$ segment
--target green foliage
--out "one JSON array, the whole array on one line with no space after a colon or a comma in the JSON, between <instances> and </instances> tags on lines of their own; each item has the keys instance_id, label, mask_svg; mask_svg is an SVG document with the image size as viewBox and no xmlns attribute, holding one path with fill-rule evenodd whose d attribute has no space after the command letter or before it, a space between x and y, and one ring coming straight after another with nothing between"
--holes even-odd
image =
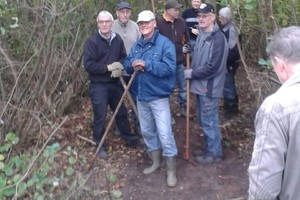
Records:
<instances>
[{"instance_id":1,"label":"green foliage","mask_svg":"<svg viewBox=\"0 0 300 200\"><path fill-rule=\"evenodd\" d=\"M264 68L268 69L272 69L272 64L270 59L266 60L262 58L261 57L258 61L258 64Z\"/></svg>"},{"instance_id":2,"label":"green foliage","mask_svg":"<svg viewBox=\"0 0 300 200\"><path fill-rule=\"evenodd\" d=\"M64 170L58 170L59 166L55 160L55 156L60 149L60 145L56 143L46 146L40 157L37 157L39 152L33 152L32 156L26 153L9 157L8 152L18 143L19 139L12 133L8 133L0 147L0 199L16 197L20 198L24 197L25 193L29 194L33 194L33 199L53 199L53 191L61 184L59 183L69 182L65 175L66 175L74 180L74 178L69 176L75 173L73 167L77 162L73 154L77 154L71 147L67 147L67 158L69 166ZM68 187L71 192L77 187L77 178ZM60 171L60 175L56 176L52 173L56 171ZM34 165L31 164L35 161ZM66 194L62 194L63 197Z\"/></svg>"}]
</instances>

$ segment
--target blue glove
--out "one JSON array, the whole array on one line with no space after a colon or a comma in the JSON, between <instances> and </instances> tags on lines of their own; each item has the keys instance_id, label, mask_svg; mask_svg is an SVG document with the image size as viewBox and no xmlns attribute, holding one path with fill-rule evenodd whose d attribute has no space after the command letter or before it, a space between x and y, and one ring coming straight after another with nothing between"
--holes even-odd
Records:
<instances>
[{"instance_id":1,"label":"blue glove","mask_svg":"<svg viewBox=\"0 0 300 200\"><path fill-rule=\"evenodd\" d=\"M185 71L184 69L184 78L187 79L192 79L192 71L194 70L190 69L186 69Z\"/></svg>"}]
</instances>

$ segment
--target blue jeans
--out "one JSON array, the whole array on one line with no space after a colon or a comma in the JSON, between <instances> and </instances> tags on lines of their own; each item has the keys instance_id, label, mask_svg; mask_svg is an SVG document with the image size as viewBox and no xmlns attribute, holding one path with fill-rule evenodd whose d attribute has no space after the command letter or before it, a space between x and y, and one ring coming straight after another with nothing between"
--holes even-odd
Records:
<instances>
[{"instance_id":1,"label":"blue jeans","mask_svg":"<svg viewBox=\"0 0 300 200\"><path fill-rule=\"evenodd\" d=\"M170 111L169 98L162 98L157 100L149 101L137 101L138 111L140 122L140 126L144 141L147 147L147 152L151 152L155 150L162 149L162 155L168 157L177 155L177 149L174 137L172 132L171 121L171 115Z\"/></svg>"},{"instance_id":2,"label":"blue jeans","mask_svg":"<svg viewBox=\"0 0 300 200\"><path fill-rule=\"evenodd\" d=\"M178 96L177 98L180 104L180 105L184 106L186 103L186 80L184 78L184 65L182 64L178 64L176 68L176 79L178 90Z\"/></svg>"},{"instance_id":3,"label":"blue jeans","mask_svg":"<svg viewBox=\"0 0 300 200\"><path fill-rule=\"evenodd\" d=\"M234 100L237 96L237 91L235 83L235 73L232 71L225 73L225 81L224 85L223 94L224 98L228 100Z\"/></svg>"},{"instance_id":4,"label":"blue jeans","mask_svg":"<svg viewBox=\"0 0 300 200\"><path fill-rule=\"evenodd\" d=\"M218 119L218 108L219 98L209 98L205 96L196 95L197 111L198 122L204 133L204 143L205 141L204 151L205 155L213 157L220 157L222 156L221 135Z\"/></svg>"}]
</instances>

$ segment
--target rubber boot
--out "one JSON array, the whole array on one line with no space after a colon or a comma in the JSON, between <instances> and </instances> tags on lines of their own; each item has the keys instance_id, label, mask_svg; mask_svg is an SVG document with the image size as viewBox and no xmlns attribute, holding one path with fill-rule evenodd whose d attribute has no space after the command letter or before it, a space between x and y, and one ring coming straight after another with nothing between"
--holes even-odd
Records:
<instances>
[{"instance_id":1,"label":"rubber boot","mask_svg":"<svg viewBox=\"0 0 300 200\"><path fill-rule=\"evenodd\" d=\"M167 186L170 187L175 187L177 183L176 172L176 159L173 155L173 157L166 157L167 169Z\"/></svg>"},{"instance_id":2,"label":"rubber boot","mask_svg":"<svg viewBox=\"0 0 300 200\"><path fill-rule=\"evenodd\" d=\"M150 152L150 154L152 161L152 165L149 167L145 169L144 168L143 174L147 175L148 174L152 173L158 169L161 165L161 152L160 150L157 150Z\"/></svg>"}]
</instances>

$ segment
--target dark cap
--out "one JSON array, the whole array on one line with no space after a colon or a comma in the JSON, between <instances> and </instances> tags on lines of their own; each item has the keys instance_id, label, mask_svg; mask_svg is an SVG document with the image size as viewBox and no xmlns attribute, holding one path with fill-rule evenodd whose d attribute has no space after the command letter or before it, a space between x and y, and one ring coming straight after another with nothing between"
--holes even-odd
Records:
<instances>
[{"instance_id":1,"label":"dark cap","mask_svg":"<svg viewBox=\"0 0 300 200\"><path fill-rule=\"evenodd\" d=\"M181 3L180 5L176 0L168 0L165 4L165 8L166 10L172 8L178 9L182 7Z\"/></svg>"},{"instance_id":2,"label":"dark cap","mask_svg":"<svg viewBox=\"0 0 300 200\"><path fill-rule=\"evenodd\" d=\"M119 2L117 5L116 9L118 10L125 9L123 8L131 9L131 7L129 3L127 2Z\"/></svg>"},{"instance_id":3,"label":"dark cap","mask_svg":"<svg viewBox=\"0 0 300 200\"><path fill-rule=\"evenodd\" d=\"M205 14L210 12L211 13L215 13L213 5L208 3L202 3L199 8L198 10L197 8L197 13L205 13Z\"/></svg>"}]
</instances>

